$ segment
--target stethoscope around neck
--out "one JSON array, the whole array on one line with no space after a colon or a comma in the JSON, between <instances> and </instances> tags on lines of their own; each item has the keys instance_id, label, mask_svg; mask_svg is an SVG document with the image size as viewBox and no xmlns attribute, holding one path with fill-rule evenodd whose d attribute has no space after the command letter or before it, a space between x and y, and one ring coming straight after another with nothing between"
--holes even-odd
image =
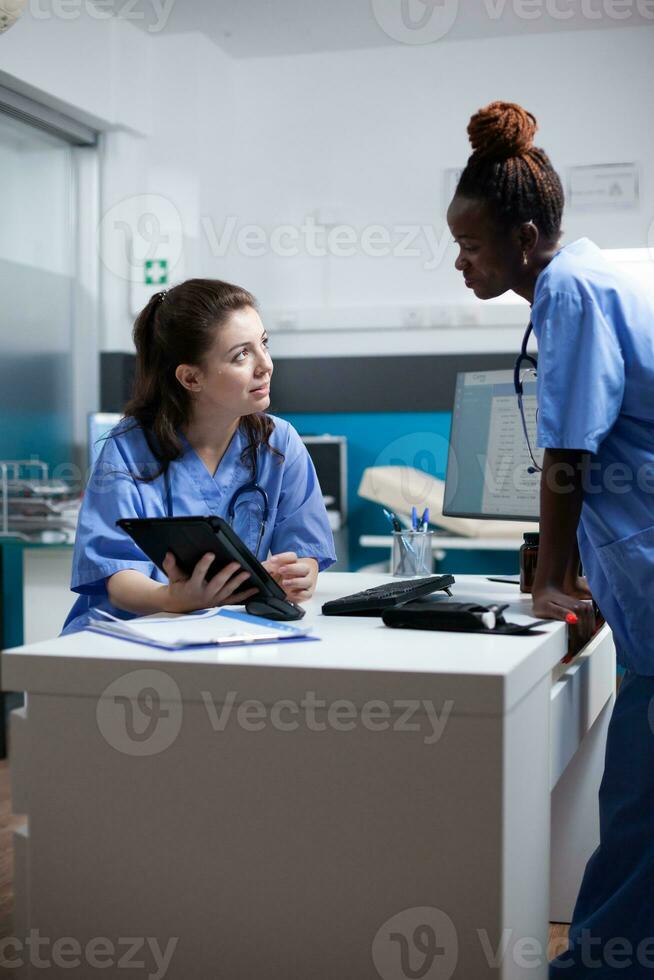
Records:
<instances>
[{"instance_id":1,"label":"stethoscope around neck","mask_svg":"<svg viewBox=\"0 0 654 980\"><path fill-rule=\"evenodd\" d=\"M522 340L521 349L514 366L514 388L517 399L524 437L533 466L527 468L530 474L542 471L542 467L536 462L528 432L523 402L524 389L521 372L532 373L535 379L537 375L537 358L527 352L528 342L533 329L531 319Z\"/></svg>"},{"instance_id":2,"label":"stethoscope around neck","mask_svg":"<svg viewBox=\"0 0 654 980\"><path fill-rule=\"evenodd\" d=\"M261 546L269 519L270 512L268 495L266 491L258 482L258 455L254 478L236 489L230 499L227 509L227 520L233 528L235 517L236 507L240 498L247 494L258 494L261 498L263 506L261 522L254 555L258 558ZM169 467L167 467L164 476L166 491L166 509L168 517L173 517L172 492Z\"/></svg>"}]
</instances>

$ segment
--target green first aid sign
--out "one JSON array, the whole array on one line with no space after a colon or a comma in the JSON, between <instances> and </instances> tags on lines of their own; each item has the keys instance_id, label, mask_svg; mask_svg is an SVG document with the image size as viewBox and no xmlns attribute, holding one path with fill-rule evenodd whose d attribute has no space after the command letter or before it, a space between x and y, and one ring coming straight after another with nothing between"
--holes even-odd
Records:
<instances>
[{"instance_id":1,"label":"green first aid sign","mask_svg":"<svg viewBox=\"0 0 654 980\"><path fill-rule=\"evenodd\" d=\"M145 260L144 267L144 281L146 285L164 285L168 283L168 260L164 259L158 260Z\"/></svg>"}]
</instances>

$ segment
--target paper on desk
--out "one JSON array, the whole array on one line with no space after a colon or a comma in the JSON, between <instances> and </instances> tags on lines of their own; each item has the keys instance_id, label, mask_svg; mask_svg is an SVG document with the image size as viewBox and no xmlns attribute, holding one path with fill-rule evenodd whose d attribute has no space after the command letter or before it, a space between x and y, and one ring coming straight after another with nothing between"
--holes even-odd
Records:
<instances>
[{"instance_id":1,"label":"paper on desk","mask_svg":"<svg viewBox=\"0 0 654 980\"><path fill-rule=\"evenodd\" d=\"M113 636L167 649L177 649L200 646L210 646L249 645L255 643L268 643L296 639L315 639L309 636L312 626L299 627L250 615L233 609L215 608L191 614L159 614L127 620L121 620L102 610L96 610L103 618L91 618L89 629Z\"/></svg>"}]
</instances>

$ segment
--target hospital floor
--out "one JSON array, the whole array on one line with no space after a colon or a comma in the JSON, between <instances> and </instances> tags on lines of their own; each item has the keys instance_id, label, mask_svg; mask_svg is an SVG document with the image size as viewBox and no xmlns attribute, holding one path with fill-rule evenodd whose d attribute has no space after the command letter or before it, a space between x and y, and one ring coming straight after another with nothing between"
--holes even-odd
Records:
<instances>
[{"instance_id":1,"label":"hospital floor","mask_svg":"<svg viewBox=\"0 0 654 980\"><path fill-rule=\"evenodd\" d=\"M12 832L21 820L12 816L11 805L8 762L0 760L0 939L12 936L13 876ZM561 925L551 925L550 930L549 954L551 959L566 948L567 926Z\"/></svg>"}]
</instances>

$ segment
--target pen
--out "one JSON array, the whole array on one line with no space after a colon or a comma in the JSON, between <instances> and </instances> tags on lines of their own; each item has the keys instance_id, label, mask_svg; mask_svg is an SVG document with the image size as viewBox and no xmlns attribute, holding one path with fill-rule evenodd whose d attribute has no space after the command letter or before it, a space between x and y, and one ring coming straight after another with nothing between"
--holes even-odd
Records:
<instances>
[{"instance_id":1,"label":"pen","mask_svg":"<svg viewBox=\"0 0 654 980\"><path fill-rule=\"evenodd\" d=\"M386 508L382 508L385 516L395 532L400 535L399 542L403 552L400 569L404 569L407 553L410 552L415 555L415 550L411 542L402 535L402 526L394 512L386 510Z\"/></svg>"},{"instance_id":2,"label":"pen","mask_svg":"<svg viewBox=\"0 0 654 980\"><path fill-rule=\"evenodd\" d=\"M387 509L383 508L383 512L385 516L391 525L394 531L401 532L402 530L401 524L396 516L393 512L389 512Z\"/></svg>"},{"instance_id":3,"label":"pen","mask_svg":"<svg viewBox=\"0 0 654 980\"><path fill-rule=\"evenodd\" d=\"M429 519L429 508L425 508L422 515L421 522L421 528L425 533L428 529Z\"/></svg>"},{"instance_id":4,"label":"pen","mask_svg":"<svg viewBox=\"0 0 654 980\"><path fill-rule=\"evenodd\" d=\"M412 531L418 531L418 523L417 510L415 506L412 507L411 517Z\"/></svg>"},{"instance_id":5,"label":"pen","mask_svg":"<svg viewBox=\"0 0 654 980\"><path fill-rule=\"evenodd\" d=\"M402 529L399 521L394 512L390 512L385 508L383 508L383 512L394 532L401 534ZM400 536L401 557L399 571L401 575L404 571L407 552L406 541Z\"/></svg>"},{"instance_id":6,"label":"pen","mask_svg":"<svg viewBox=\"0 0 654 980\"><path fill-rule=\"evenodd\" d=\"M565 617L565 622L570 626L576 626L578 623L578 619L577 615L573 612L568 612ZM571 662L576 654L577 650L573 652L568 652L561 662L564 664L567 664ZM570 646L570 640L569 642L569 648Z\"/></svg>"}]
</instances>

